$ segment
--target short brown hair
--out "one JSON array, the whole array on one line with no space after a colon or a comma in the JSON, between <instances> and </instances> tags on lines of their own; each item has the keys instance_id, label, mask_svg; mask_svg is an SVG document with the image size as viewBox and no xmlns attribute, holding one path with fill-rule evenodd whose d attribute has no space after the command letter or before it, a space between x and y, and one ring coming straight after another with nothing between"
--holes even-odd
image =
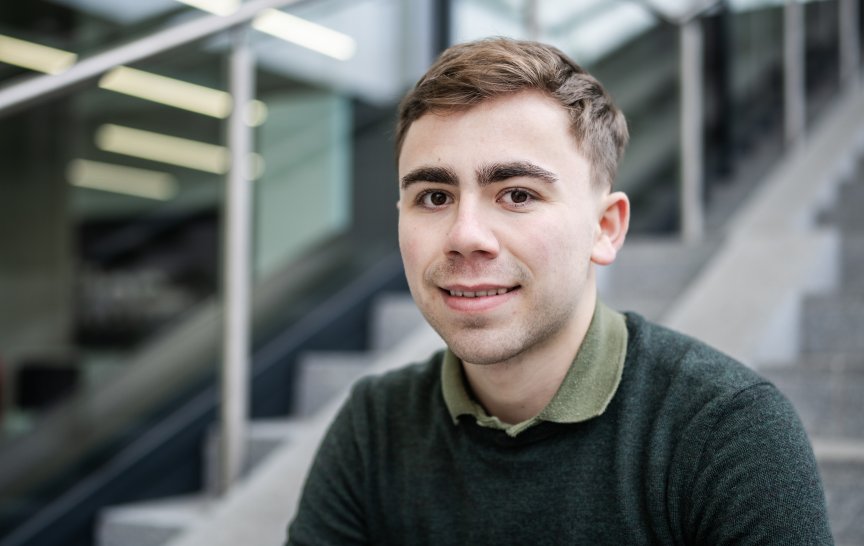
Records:
<instances>
[{"instance_id":1,"label":"short brown hair","mask_svg":"<svg viewBox=\"0 0 864 546\"><path fill-rule=\"evenodd\" d=\"M436 113L467 109L489 98L530 90L538 90L546 93L568 111L572 121L571 127L577 144L592 165L592 179L612 184L628 138L627 124L623 116L599 81L557 48L535 42L500 38L491 38L455 45L446 50L401 102L397 120L396 153L398 158L408 130L413 122L431 111Z\"/></svg>"}]
</instances>

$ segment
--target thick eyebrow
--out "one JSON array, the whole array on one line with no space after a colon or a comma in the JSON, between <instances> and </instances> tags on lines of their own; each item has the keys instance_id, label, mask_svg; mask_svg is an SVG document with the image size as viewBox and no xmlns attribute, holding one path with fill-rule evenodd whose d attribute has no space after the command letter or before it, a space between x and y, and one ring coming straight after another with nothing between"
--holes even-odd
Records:
<instances>
[{"instance_id":1,"label":"thick eyebrow","mask_svg":"<svg viewBox=\"0 0 864 546\"><path fill-rule=\"evenodd\" d=\"M551 172L529 161L514 161L503 163L495 163L482 166L477 173L478 184L482 187L513 178L522 177L536 178L548 183L554 183L559 179ZM404 189L410 185L419 182L438 183L448 185L459 185L458 178L453 170L445 167L437 167L426 166L416 168L402 177L400 181L401 188Z\"/></svg>"},{"instance_id":2,"label":"thick eyebrow","mask_svg":"<svg viewBox=\"0 0 864 546\"><path fill-rule=\"evenodd\" d=\"M449 185L458 185L458 178L453 170L443 167L436 167L424 166L412 170L401 178L401 188L404 189L413 183L422 182L427 182L444 184Z\"/></svg>"},{"instance_id":3,"label":"thick eyebrow","mask_svg":"<svg viewBox=\"0 0 864 546\"><path fill-rule=\"evenodd\" d=\"M522 177L536 178L548 183L553 183L558 180L557 176L551 172L535 164L528 161L515 161L504 163L495 163L483 166L478 170L477 175L478 184L482 187L493 183L500 182L513 178Z\"/></svg>"}]
</instances>

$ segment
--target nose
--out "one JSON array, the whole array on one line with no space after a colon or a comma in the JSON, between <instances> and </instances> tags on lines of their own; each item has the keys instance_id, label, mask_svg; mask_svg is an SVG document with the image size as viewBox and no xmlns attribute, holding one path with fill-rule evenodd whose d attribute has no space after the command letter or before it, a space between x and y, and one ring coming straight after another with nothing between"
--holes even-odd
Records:
<instances>
[{"instance_id":1,"label":"nose","mask_svg":"<svg viewBox=\"0 0 864 546\"><path fill-rule=\"evenodd\" d=\"M492 258L498 255L500 248L499 242L488 218L489 212L483 210L478 204L462 201L459 205L448 233L446 250L449 255L460 255L466 258L475 257L481 257Z\"/></svg>"}]
</instances>

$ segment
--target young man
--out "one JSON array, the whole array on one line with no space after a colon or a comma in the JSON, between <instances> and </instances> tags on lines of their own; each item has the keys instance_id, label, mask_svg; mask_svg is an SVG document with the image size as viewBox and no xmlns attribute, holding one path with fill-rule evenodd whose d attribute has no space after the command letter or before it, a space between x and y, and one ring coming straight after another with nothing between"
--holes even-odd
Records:
<instances>
[{"instance_id":1,"label":"young man","mask_svg":"<svg viewBox=\"0 0 864 546\"><path fill-rule=\"evenodd\" d=\"M694 340L603 305L597 298L595 266L612 263L628 229L629 202L611 187L628 135L623 117L599 83L557 49L535 43L496 39L459 45L447 50L402 102L397 133L400 197L399 238L407 279L416 304L449 347L426 362L358 383L321 445L289 533L289 544L830 544L823 494L812 450L793 409L774 387L740 364Z\"/></svg>"}]
</instances>

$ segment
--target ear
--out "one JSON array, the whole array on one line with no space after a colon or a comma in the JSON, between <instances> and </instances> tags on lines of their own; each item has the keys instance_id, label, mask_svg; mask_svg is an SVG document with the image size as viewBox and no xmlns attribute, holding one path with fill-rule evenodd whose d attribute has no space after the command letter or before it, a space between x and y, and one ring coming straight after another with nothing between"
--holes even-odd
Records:
<instances>
[{"instance_id":1,"label":"ear","mask_svg":"<svg viewBox=\"0 0 864 546\"><path fill-rule=\"evenodd\" d=\"M592 253L592 262L598 265L610 265L615 259L618 251L623 244L629 227L630 211L629 198L622 192L612 192L601 197L599 204L599 219L598 232Z\"/></svg>"}]
</instances>

